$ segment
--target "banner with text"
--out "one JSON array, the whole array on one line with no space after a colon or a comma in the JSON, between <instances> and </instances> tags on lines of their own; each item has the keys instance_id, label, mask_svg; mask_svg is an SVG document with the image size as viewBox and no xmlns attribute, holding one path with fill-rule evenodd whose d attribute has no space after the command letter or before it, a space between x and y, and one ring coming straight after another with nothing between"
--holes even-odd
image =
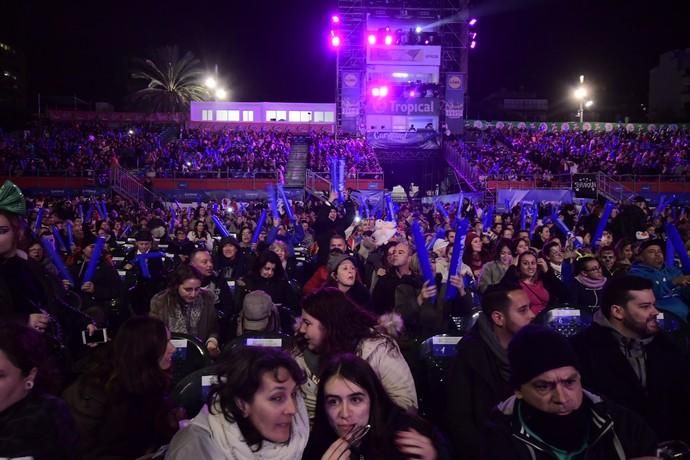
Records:
<instances>
[{"instance_id":1,"label":"banner with text","mask_svg":"<svg viewBox=\"0 0 690 460\"><path fill-rule=\"evenodd\" d=\"M597 191L597 174L574 174L572 180L572 187L576 198L585 198L596 199L598 194Z\"/></svg>"},{"instance_id":2,"label":"banner with text","mask_svg":"<svg viewBox=\"0 0 690 460\"><path fill-rule=\"evenodd\" d=\"M439 66L441 58L441 46L397 46L375 45L367 47L367 64L391 64L424 65Z\"/></svg>"},{"instance_id":3,"label":"banner with text","mask_svg":"<svg viewBox=\"0 0 690 460\"><path fill-rule=\"evenodd\" d=\"M360 114L361 74L357 72L347 71L341 72L341 104L342 124L341 128L344 133L356 133L358 125L357 121Z\"/></svg>"},{"instance_id":4,"label":"banner with text","mask_svg":"<svg viewBox=\"0 0 690 460\"><path fill-rule=\"evenodd\" d=\"M432 150L440 148L437 132L430 130L419 130L416 132L371 132L367 133L367 140L373 149L391 150L410 149Z\"/></svg>"},{"instance_id":5,"label":"banner with text","mask_svg":"<svg viewBox=\"0 0 690 460\"><path fill-rule=\"evenodd\" d=\"M465 79L465 74L457 72L448 72L446 78L446 84L445 105L444 109L447 125L452 134L460 134L463 130Z\"/></svg>"},{"instance_id":6,"label":"banner with text","mask_svg":"<svg viewBox=\"0 0 690 460\"><path fill-rule=\"evenodd\" d=\"M440 109L440 105L438 100L434 98L413 98L393 100L384 98L369 98L367 105L367 115L374 115L412 116L438 116Z\"/></svg>"}]
</instances>

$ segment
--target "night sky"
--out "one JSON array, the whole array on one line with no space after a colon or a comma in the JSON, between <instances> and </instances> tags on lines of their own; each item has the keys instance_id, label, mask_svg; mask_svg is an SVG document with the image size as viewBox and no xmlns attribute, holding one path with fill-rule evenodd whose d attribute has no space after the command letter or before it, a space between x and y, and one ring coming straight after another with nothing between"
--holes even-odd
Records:
<instances>
[{"instance_id":1,"label":"night sky","mask_svg":"<svg viewBox=\"0 0 690 460\"><path fill-rule=\"evenodd\" d=\"M26 52L29 94L73 96L89 101L108 101L120 108L129 89L127 68L132 57L146 56L148 50L168 44L177 44L182 51L191 50L210 71L217 64L235 101L298 101L331 102L334 97L334 57L324 45L329 16L337 2L331 0L235 1L97 1L44 2L33 0L6 1L0 9L0 36ZM515 90L521 88L550 99L552 106L569 103L565 98L581 73L593 85L597 104L634 107L647 102L648 71L656 65L660 52L690 46L689 14L680 6L687 1L657 0L653 2L600 0L476 0L472 9L479 18L479 48L470 57L470 92L472 103L501 88Z\"/></svg>"}]
</instances>

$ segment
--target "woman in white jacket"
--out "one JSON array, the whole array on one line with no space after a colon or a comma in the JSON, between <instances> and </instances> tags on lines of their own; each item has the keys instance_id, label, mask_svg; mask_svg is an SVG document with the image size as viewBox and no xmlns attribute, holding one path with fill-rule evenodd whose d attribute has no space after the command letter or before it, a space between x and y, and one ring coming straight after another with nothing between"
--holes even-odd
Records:
<instances>
[{"instance_id":1,"label":"woman in white jacket","mask_svg":"<svg viewBox=\"0 0 690 460\"><path fill-rule=\"evenodd\" d=\"M302 386L302 391L310 417L314 418L319 378L323 364L333 355L341 353L353 353L368 362L376 374L390 398L403 409L416 408L418 404L415 384L408 365L404 359L395 340L385 334L378 325L375 317L352 302L346 295L336 288L324 288L305 298L302 305L302 314L297 345L293 353L298 364L306 374L306 381Z\"/></svg>"},{"instance_id":2,"label":"woman in white jacket","mask_svg":"<svg viewBox=\"0 0 690 460\"><path fill-rule=\"evenodd\" d=\"M238 347L225 358L218 369L218 383L211 388L207 403L187 427L177 433L170 444L166 459L177 460L301 460L309 435L309 423L306 408L299 389L304 380L303 372L286 352L270 348L252 347Z\"/></svg>"}]
</instances>

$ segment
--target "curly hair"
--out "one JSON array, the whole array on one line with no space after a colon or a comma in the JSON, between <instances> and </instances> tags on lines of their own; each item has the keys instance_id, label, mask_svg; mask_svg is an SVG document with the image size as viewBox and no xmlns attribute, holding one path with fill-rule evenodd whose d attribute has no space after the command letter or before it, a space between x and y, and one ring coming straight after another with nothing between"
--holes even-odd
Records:
<instances>
[{"instance_id":1,"label":"curly hair","mask_svg":"<svg viewBox=\"0 0 690 460\"><path fill-rule=\"evenodd\" d=\"M264 375L268 373L277 381L283 383L285 380L279 371L284 368L298 386L303 384L305 380L304 374L293 358L287 352L270 348L258 347L237 347L225 356L217 367L218 383L212 386L206 402L210 413L215 413L219 410L228 422L237 424L246 442L254 452L261 450L263 438L261 434L248 418L246 418L238 404L238 399L245 402L252 402L256 393L261 386Z\"/></svg>"},{"instance_id":2,"label":"curly hair","mask_svg":"<svg viewBox=\"0 0 690 460\"><path fill-rule=\"evenodd\" d=\"M196 279L203 283L204 278L199 272L199 271L190 265L186 264L180 264L177 268L171 275L169 280L168 287L169 288L174 291L185 281L189 279Z\"/></svg>"},{"instance_id":3,"label":"curly hair","mask_svg":"<svg viewBox=\"0 0 690 460\"><path fill-rule=\"evenodd\" d=\"M259 255L256 259L251 273L251 277L257 279L261 277L261 270L267 263L271 263L275 265L274 270L274 278L279 279L284 276L284 272L283 268L282 263L278 255L274 252L269 250L265 250L259 254Z\"/></svg>"},{"instance_id":4,"label":"curly hair","mask_svg":"<svg viewBox=\"0 0 690 460\"><path fill-rule=\"evenodd\" d=\"M324 341L318 354L328 356L339 353L353 353L361 339L376 337L379 333L377 326L377 319L367 311L353 302L347 295L336 288L326 287L304 298L302 305L302 310L319 321L325 332ZM303 351L306 347L306 343L298 338L298 347Z\"/></svg>"}]
</instances>

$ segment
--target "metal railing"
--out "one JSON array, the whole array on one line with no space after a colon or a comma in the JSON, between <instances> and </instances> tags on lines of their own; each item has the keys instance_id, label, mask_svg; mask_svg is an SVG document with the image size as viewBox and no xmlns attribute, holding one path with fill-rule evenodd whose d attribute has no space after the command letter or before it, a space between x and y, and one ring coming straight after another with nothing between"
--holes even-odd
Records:
<instances>
[{"instance_id":1,"label":"metal railing","mask_svg":"<svg viewBox=\"0 0 690 460\"><path fill-rule=\"evenodd\" d=\"M312 190L330 190L331 186L331 181L329 176L330 172L314 171L308 169L306 172L306 187ZM346 179L351 186L354 181L354 188L359 189L370 189L369 185L372 180L381 181L383 182L384 178L384 174L381 172L358 172L355 177L347 176Z\"/></svg>"},{"instance_id":2,"label":"metal railing","mask_svg":"<svg viewBox=\"0 0 690 460\"><path fill-rule=\"evenodd\" d=\"M471 165L465 154L465 145L461 140L455 145L451 144L447 144L443 147L444 157L449 166L452 168L456 175L460 178L470 187L473 192L481 188L481 183L479 179L480 171L477 167Z\"/></svg>"}]
</instances>

